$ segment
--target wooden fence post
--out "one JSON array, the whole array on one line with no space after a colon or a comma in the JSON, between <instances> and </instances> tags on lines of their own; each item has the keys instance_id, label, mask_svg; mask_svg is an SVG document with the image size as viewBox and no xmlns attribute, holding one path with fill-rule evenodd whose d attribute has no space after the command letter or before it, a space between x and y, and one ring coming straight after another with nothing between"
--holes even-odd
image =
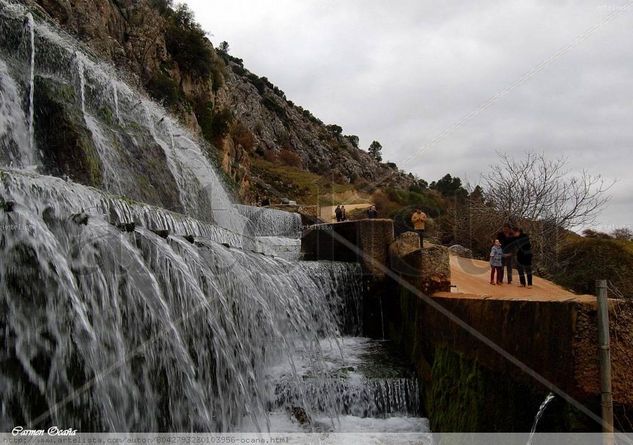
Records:
<instances>
[{"instance_id":1,"label":"wooden fence post","mask_svg":"<svg viewBox=\"0 0 633 445\"><path fill-rule=\"evenodd\" d=\"M609 322L607 288L607 280L597 280L596 284L598 305L598 330L600 369L601 407L601 411L603 423L603 444L610 445L614 443L613 406L612 391L611 368Z\"/></svg>"}]
</instances>

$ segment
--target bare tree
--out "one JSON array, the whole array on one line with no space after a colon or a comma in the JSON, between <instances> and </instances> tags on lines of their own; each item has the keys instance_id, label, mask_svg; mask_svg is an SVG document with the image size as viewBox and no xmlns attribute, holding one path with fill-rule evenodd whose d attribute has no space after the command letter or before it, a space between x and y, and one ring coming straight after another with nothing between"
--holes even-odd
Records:
<instances>
[{"instance_id":1,"label":"bare tree","mask_svg":"<svg viewBox=\"0 0 633 445\"><path fill-rule=\"evenodd\" d=\"M611 234L615 239L622 240L630 241L633 240L633 232L630 228L626 227L620 227L622 228L617 228L612 231Z\"/></svg>"},{"instance_id":2,"label":"bare tree","mask_svg":"<svg viewBox=\"0 0 633 445\"><path fill-rule=\"evenodd\" d=\"M609 198L607 192L613 184L600 176L593 176L585 170L573 173L568 170L565 159L548 160L543 154L528 153L521 159L515 159L505 154L499 154L499 163L491 167L489 171L484 177L486 200L508 219L545 222L561 229L569 229L592 222Z\"/></svg>"}]
</instances>

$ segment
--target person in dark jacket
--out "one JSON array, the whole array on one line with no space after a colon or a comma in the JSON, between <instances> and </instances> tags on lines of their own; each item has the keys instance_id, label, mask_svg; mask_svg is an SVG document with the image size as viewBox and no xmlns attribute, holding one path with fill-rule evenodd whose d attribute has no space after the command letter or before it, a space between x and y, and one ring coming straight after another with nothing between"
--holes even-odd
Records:
<instances>
[{"instance_id":1,"label":"person in dark jacket","mask_svg":"<svg viewBox=\"0 0 633 445\"><path fill-rule=\"evenodd\" d=\"M532 271L532 262L533 254L529 236L520 228L516 228L514 231L515 241L517 270L519 277L521 288L526 286L531 289L533 280ZM527 283L526 282L526 275L527 277Z\"/></svg>"},{"instance_id":2,"label":"person in dark jacket","mask_svg":"<svg viewBox=\"0 0 633 445\"><path fill-rule=\"evenodd\" d=\"M374 219L378 217L378 213L375 206L372 205L368 210L367 213L368 218L370 219Z\"/></svg>"},{"instance_id":3,"label":"person in dark jacket","mask_svg":"<svg viewBox=\"0 0 633 445\"><path fill-rule=\"evenodd\" d=\"M513 228L508 222L503 225L502 231L498 233L496 238L500 241L503 252L503 265L500 276L499 285L503 281L505 271L508 285L512 283L512 269L515 243L514 232Z\"/></svg>"},{"instance_id":4,"label":"person in dark jacket","mask_svg":"<svg viewBox=\"0 0 633 445\"><path fill-rule=\"evenodd\" d=\"M336 209L335 210L336 221L339 222L342 220L342 211L340 205L337 205Z\"/></svg>"}]
</instances>

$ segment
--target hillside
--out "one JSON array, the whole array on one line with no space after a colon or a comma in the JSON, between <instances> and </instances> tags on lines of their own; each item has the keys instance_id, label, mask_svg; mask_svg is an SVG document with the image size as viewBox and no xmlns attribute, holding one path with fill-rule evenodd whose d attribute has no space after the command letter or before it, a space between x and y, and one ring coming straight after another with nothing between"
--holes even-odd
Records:
<instances>
[{"instance_id":1,"label":"hillside","mask_svg":"<svg viewBox=\"0 0 633 445\"><path fill-rule=\"evenodd\" d=\"M256 196L285 197L305 202L315 198L311 184L318 183L323 187L341 190L362 190L374 181L380 180L383 187L407 189L418 181L412 175L400 172L395 165L377 162L365 151L357 147L358 137L344 135L341 126L326 125L309 111L287 100L284 93L266 78L247 71L241 60L215 48L188 9L180 7L174 9L170 1L162 0L34 0L26 3L39 6L46 15L84 42L94 53L128 74L131 80L177 115L184 124L196 134L204 137L213 147L211 155L216 158L242 201L253 201ZM281 167L293 170L296 174L288 176L279 171Z\"/></svg>"}]
</instances>

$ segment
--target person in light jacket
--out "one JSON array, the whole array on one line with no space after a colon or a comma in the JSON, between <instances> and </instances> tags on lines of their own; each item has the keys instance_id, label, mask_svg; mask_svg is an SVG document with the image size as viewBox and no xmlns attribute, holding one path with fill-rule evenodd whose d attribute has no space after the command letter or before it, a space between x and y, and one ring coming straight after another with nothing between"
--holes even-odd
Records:
<instances>
[{"instance_id":1,"label":"person in light jacket","mask_svg":"<svg viewBox=\"0 0 633 445\"><path fill-rule=\"evenodd\" d=\"M420 240L420 247L423 248L423 238L425 231L426 225L427 215L418 208L413 213L411 217L411 222L413 226L415 232L418 233Z\"/></svg>"},{"instance_id":2,"label":"person in light jacket","mask_svg":"<svg viewBox=\"0 0 633 445\"><path fill-rule=\"evenodd\" d=\"M502 247L500 241L497 239L495 239L490 254L490 263L491 267L490 282L491 285L498 285L502 284L503 268L503 261L504 255Z\"/></svg>"}]
</instances>

